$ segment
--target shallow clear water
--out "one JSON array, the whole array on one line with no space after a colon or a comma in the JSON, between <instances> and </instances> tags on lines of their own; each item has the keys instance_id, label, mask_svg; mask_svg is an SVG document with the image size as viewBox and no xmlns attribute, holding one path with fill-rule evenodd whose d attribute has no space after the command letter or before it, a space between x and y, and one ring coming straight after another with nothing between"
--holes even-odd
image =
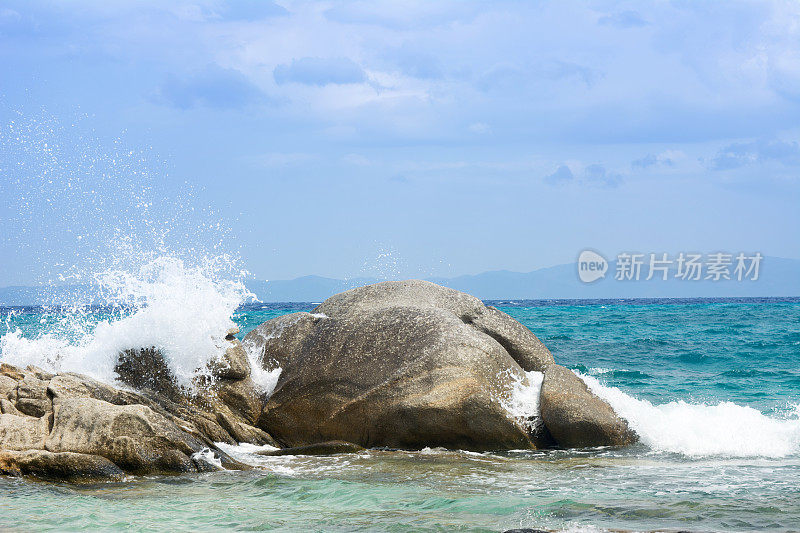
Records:
<instances>
[{"instance_id":1,"label":"shallow clear water","mask_svg":"<svg viewBox=\"0 0 800 533\"><path fill-rule=\"evenodd\" d=\"M628 530L679 529L699 530L800 530L800 423L797 419L800 396L800 300L727 302L697 300L678 302L506 302L494 304L531 328L552 350L557 361L577 370L630 415L647 442L621 450L604 449L480 454L434 450L415 452L374 451L330 457L261 457L248 454L248 446L233 451L258 468L253 471L134 479L125 483L73 486L0 478L0 528L73 530L82 529L189 530L422 531L499 531L515 527L585 530L623 529ZM235 318L244 334L260 322L283 313L311 309L311 304L257 305L244 306ZM41 316L30 310L9 319L5 328L19 326L25 335L35 336Z\"/></svg>"}]
</instances>

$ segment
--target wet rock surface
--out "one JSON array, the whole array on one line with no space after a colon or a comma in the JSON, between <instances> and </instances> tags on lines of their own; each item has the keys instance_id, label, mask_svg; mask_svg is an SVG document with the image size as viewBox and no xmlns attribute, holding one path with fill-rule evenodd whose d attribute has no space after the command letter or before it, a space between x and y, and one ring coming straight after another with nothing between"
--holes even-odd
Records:
<instances>
[{"instance_id":1,"label":"wet rock surface","mask_svg":"<svg viewBox=\"0 0 800 533\"><path fill-rule=\"evenodd\" d=\"M34 367L20 368L5 364L0 367L0 474L24 475L48 480L87 481L118 478L126 474L164 474L205 471L221 468L247 468L217 448L216 442L231 444L246 442L258 445L276 444L271 435L252 425L258 416L263 399L250 378L250 365L240 343L234 339L227 339L231 346L225 355L191 391L178 387L159 351L152 348L127 351L120 355L117 369L123 388L118 388L77 373L50 374Z\"/></svg>"},{"instance_id":2,"label":"wet rock surface","mask_svg":"<svg viewBox=\"0 0 800 533\"><path fill-rule=\"evenodd\" d=\"M540 399L540 409L543 422L556 442L563 447L620 446L634 443L638 438L622 418L618 417L609 404L590 392L585 383L571 371L559 365L552 365L545 370Z\"/></svg>"}]
</instances>

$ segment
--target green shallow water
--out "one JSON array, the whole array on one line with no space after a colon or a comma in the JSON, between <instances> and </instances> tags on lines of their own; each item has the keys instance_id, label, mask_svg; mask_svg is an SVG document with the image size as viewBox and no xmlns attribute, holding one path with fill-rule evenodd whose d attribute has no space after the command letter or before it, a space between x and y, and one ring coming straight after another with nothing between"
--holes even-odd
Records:
<instances>
[{"instance_id":1,"label":"green shallow water","mask_svg":"<svg viewBox=\"0 0 800 533\"><path fill-rule=\"evenodd\" d=\"M232 452L256 467L254 471L134 479L121 483L75 486L0 478L0 530L49 530L220 531L501 531L522 526L575 531L682 529L697 531L800 531L800 423L797 419L800 396L800 303L794 301L722 302L697 300L680 302L509 302L494 303L529 327L550 347L558 361L595 380L609 392L618 387L622 404L648 436L642 444L619 450L606 449L479 454L438 450L415 452L373 451L329 457L260 457L241 447ZM313 305L249 305L237 313L242 335L266 319ZM13 316L2 328L17 327L33 338L44 322L34 309Z\"/></svg>"},{"instance_id":2,"label":"green shallow water","mask_svg":"<svg viewBox=\"0 0 800 533\"><path fill-rule=\"evenodd\" d=\"M768 460L702 460L687 462L679 457L652 457L642 450L619 451L512 453L502 455L449 452L377 452L321 458L281 457L262 461L264 470L138 479L125 483L73 486L0 479L3 513L0 522L5 528L76 530L90 529L151 531L178 530L391 531L496 531L523 526L578 530L620 528L640 530L688 528L694 530L800 529L800 490L796 485L800 462Z\"/></svg>"}]
</instances>

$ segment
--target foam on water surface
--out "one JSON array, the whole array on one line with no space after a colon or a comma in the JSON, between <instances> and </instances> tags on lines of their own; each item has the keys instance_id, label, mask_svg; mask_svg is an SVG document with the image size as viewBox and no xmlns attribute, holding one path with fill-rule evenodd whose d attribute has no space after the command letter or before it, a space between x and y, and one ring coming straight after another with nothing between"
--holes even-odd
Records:
<instances>
[{"instance_id":1,"label":"foam on water surface","mask_svg":"<svg viewBox=\"0 0 800 533\"><path fill-rule=\"evenodd\" d=\"M197 461L203 462L208 464L215 468L219 469L223 469L222 462L221 460L215 452L209 448L203 448L202 450L192 454L191 459Z\"/></svg>"},{"instance_id":2,"label":"foam on water surface","mask_svg":"<svg viewBox=\"0 0 800 533\"><path fill-rule=\"evenodd\" d=\"M645 400L637 399L616 388L603 385L597 378L576 372L586 383L590 390L609 403L619 415L623 417L638 434L642 442L655 451L679 453L690 457L713 456L738 457L783 457L800 453L800 405L794 406L793 411L786 419L772 418L751 407L725 401L712 404L701 403L695 404L680 400L657 405Z\"/></svg>"}]
</instances>

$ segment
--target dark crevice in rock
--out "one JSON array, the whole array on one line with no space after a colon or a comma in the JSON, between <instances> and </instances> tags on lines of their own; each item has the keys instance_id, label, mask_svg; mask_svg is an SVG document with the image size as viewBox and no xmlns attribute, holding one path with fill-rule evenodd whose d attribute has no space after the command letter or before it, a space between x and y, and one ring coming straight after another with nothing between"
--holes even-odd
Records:
<instances>
[{"instance_id":1,"label":"dark crevice in rock","mask_svg":"<svg viewBox=\"0 0 800 533\"><path fill-rule=\"evenodd\" d=\"M540 416L536 416L527 418L526 424L529 428L531 438L537 449L548 449L557 447L558 445L547 427Z\"/></svg>"}]
</instances>

